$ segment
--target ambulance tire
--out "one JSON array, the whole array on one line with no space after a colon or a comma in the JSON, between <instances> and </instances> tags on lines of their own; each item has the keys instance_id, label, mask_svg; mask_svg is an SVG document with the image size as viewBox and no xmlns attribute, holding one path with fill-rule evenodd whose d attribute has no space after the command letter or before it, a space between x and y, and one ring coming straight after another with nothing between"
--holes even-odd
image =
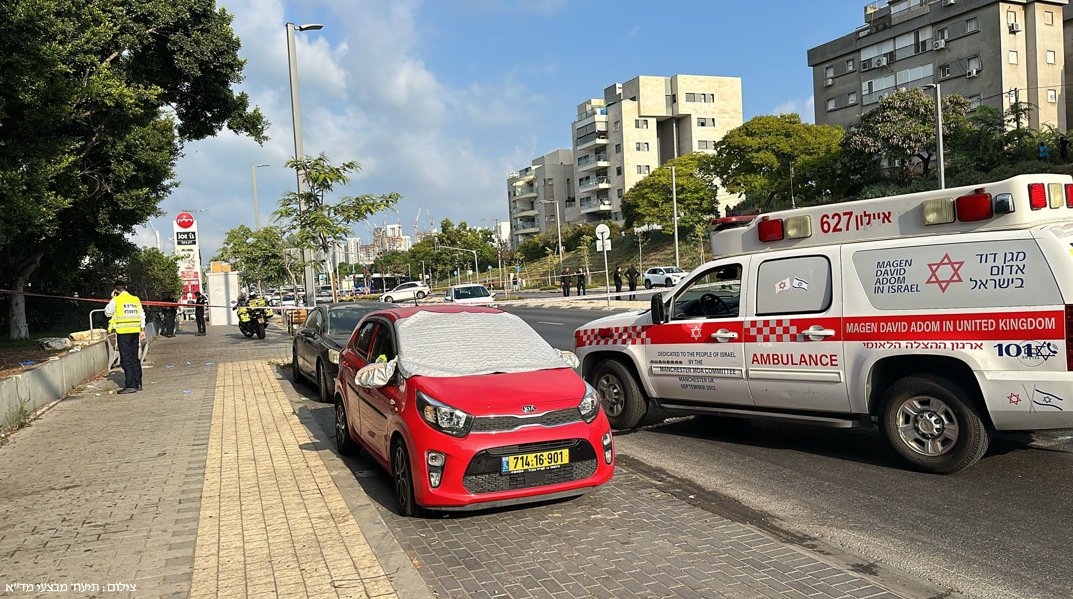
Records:
<instances>
[{"instance_id":1,"label":"ambulance tire","mask_svg":"<svg viewBox=\"0 0 1073 599\"><path fill-rule=\"evenodd\" d=\"M604 410L613 429L624 430L636 428L645 418L648 406L643 392L630 369L617 360L606 359L595 365L589 383L600 392Z\"/></svg>"},{"instance_id":2,"label":"ambulance tire","mask_svg":"<svg viewBox=\"0 0 1073 599\"><path fill-rule=\"evenodd\" d=\"M899 456L917 470L937 474L953 474L976 463L987 451L990 439L990 430L968 394L954 382L936 375L915 375L902 378L893 384L885 394L881 405L880 426L883 435ZM943 425L957 424L955 438L941 435ZM938 431L940 443L929 443L929 438L935 436ZM947 447L942 447L942 439L953 442ZM902 430L900 425L906 425L906 430Z\"/></svg>"}]
</instances>

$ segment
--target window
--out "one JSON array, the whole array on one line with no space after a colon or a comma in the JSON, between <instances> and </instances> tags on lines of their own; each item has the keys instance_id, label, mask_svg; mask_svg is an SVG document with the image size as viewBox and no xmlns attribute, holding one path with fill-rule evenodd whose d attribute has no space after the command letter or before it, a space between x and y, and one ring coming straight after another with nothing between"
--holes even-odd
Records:
<instances>
[{"instance_id":1,"label":"window","mask_svg":"<svg viewBox=\"0 0 1073 599\"><path fill-rule=\"evenodd\" d=\"M711 149L709 147L709 142L705 140L701 140L699 141L698 142L698 149L703 150Z\"/></svg>"},{"instance_id":2,"label":"window","mask_svg":"<svg viewBox=\"0 0 1073 599\"><path fill-rule=\"evenodd\" d=\"M615 153L617 154L621 154L621 144L616 143L615 146Z\"/></svg>"},{"instance_id":3,"label":"window","mask_svg":"<svg viewBox=\"0 0 1073 599\"><path fill-rule=\"evenodd\" d=\"M620 120L616 120L613 124L613 131L620 131L621 129L621 122Z\"/></svg>"},{"instance_id":4,"label":"window","mask_svg":"<svg viewBox=\"0 0 1073 599\"><path fill-rule=\"evenodd\" d=\"M966 20L966 33L974 32L979 30L979 25L977 17L973 17Z\"/></svg>"},{"instance_id":5,"label":"window","mask_svg":"<svg viewBox=\"0 0 1073 599\"><path fill-rule=\"evenodd\" d=\"M648 129L648 119L635 119L635 128L642 129Z\"/></svg>"},{"instance_id":6,"label":"window","mask_svg":"<svg viewBox=\"0 0 1073 599\"><path fill-rule=\"evenodd\" d=\"M322 314L320 310L315 310L304 325L306 327L318 334L321 332L322 318Z\"/></svg>"},{"instance_id":7,"label":"window","mask_svg":"<svg viewBox=\"0 0 1073 599\"><path fill-rule=\"evenodd\" d=\"M826 102L826 106L827 110L834 110L836 107L836 100L832 98L833 99L828 99Z\"/></svg>"},{"instance_id":8,"label":"window","mask_svg":"<svg viewBox=\"0 0 1073 599\"><path fill-rule=\"evenodd\" d=\"M624 194L624 190L622 188L618 188L616 192L617 197L621 199L622 198Z\"/></svg>"},{"instance_id":9,"label":"window","mask_svg":"<svg viewBox=\"0 0 1073 599\"><path fill-rule=\"evenodd\" d=\"M981 102L981 96L978 94L969 97L970 105L971 109L975 110L976 108L980 106Z\"/></svg>"},{"instance_id":10,"label":"window","mask_svg":"<svg viewBox=\"0 0 1073 599\"><path fill-rule=\"evenodd\" d=\"M692 93L686 93L686 102L695 102L696 100L696 95L698 94Z\"/></svg>"},{"instance_id":11,"label":"window","mask_svg":"<svg viewBox=\"0 0 1073 599\"><path fill-rule=\"evenodd\" d=\"M360 358L364 360L367 358L370 343L373 337L373 333L376 323L374 322L367 322L362 326L351 347L352 351Z\"/></svg>"},{"instance_id":12,"label":"window","mask_svg":"<svg viewBox=\"0 0 1073 599\"><path fill-rule=\"evenodd\" d=\"M637 165L636 170L637 168L637 174L647 175L650 174L650 165Z\"/></svg>"},{"instance_id":13,"label":"window","mask_svg":"<svg viewBox=\"0 0 1073 599\"><path fill-rule=\"evenodd\" d=\"M697 126L700 127L704 127L709 126L709 119L704 117L698 117L697 122Z\"/></svg>"},{"instance_id":14,"label":"window","mask_svg":"<svg viewBox=\"0 0 1073 599\"><path fill-rule=\"evenodd\" d=\"M825 72L824 77L829 78L834 77L835 73L834 66L828 66L825 68Z\"/></svg>"},{"instance_id":15,"label":"window","mask_svg":"<svg viewBox=\"0 0 1073 599\"><path fill-rule=\"evenodd\" d=\"M948 28L940 28L936 30L936 35L937 39L945 40L949 40L949 32Z\"/></svg>"},{"instance_id":16,"label":"window","mask_svg":"<svg viewBox=\"0 0 1073 599\"><path fill-rule=\"evenodd\" d=\"M846 62L846 68L847 72L851 72L855 70L855 63L854 59L848 59Z\"/></svg>"},{"instance_id":17,"label":"window","mask_svg":"<svg viewBox=\"0 0 1073 599\"><path fill-rule=\"evenodd\" d=\"M848 104L856 104L857 102L857 93L855 92L850 92L848 96Z\"/></svg>"},{"instance_id":18,"label":"window","mask_svg":"<svg viewBox=\"0 0 1073 599\"><path fill-rule=\"evenodd\" d=\"M1048 89L1047 92L1048 102L1053 103L1057 102L1057 90L1053 89Z\"/></svg>"},{"instance_id":19,"label":"window","mask_svg":"<svg viewBox=\"0 0 1073 599\"><path fill-rule=\"evenodd\" d=\"M981 61L979 55L972 57L968 59L967 64L967 68L970 70L981 70Z\"/></svg>"},{"instance_id":20,"label":"window","mask_svg":"<svg viewBox=\"0 0 1073 599\"><path fill-rule=\"evenodd\" d=\"M635 151L649 151L651 145L647 142L635 142Z\"/></svg>"},{"instance_id":21,"label":"window","mask_svg":"<svg viewBox=\"0 0 1073 599\"><path fill-rule=\"evenodd\" d=\"M1044 11L1044 24L1050 26L1054 24L1054 13L1050 11Z\"/></svg>"},{"instance_id":22,"label":"window","mask_svg":"<svg viewBox=\"0 0 1073 599\"><path fill-rule=\"evenodd\" d=\"M768 260L761 264L757 276L757 315L816 313L824 312L830 307L832 300L831 269L829 260L823 256L803 256L790 258Z\"/></svg>"},{"instance_id":23,"label":"window","mask_svg":"<svg viewBox=\"0 0 1073 599\"><path fill-rule=\"evenodd\" d=\"M623 172L622 166L616 166L616 176L622 176L622 172Z\"/></svg>"},{"instance_id":24,"label":"window","mask_svg":"<svg viewBox=\"0 0 1073 599\"><path fill-rule=\"evenodd\" d=\"M1009 63L1014 65L1018 64L1018 52L1015 50L1011 50L1008 54Z\"/></svg>"},{"instance_id":25,"label":"window","mask_svg":"<svg viewBox=\"0 0 1073 599\"><path fill-rule=\"evenodd\" d=\"M369 361L374 362L386 362L395 358L397 354L394 342L394 336L390 326L383 323L378 323L376 336L369 357Z\"/></svg>"},{"instance_id":26,"label":"window","mask_svg":"<svg viewBox=\"0 0 1073 599\"><path fill-rule=\"evenodd\" d=\"M1052 50L1046 50L1046 62L1049 64L1056 64L1056 52Z\"/></svg>"},{"instance_id":27,"label":"window","mask_svg":"<svg viewBox=\"0 0 1073 599\"><path fill-rule=\"evenodd\" d=\"M949 64L939 66L939 78L946 78L950 77L951 72Z\"/></svg>"},{"instance_id":28,"label":"window","mask_svg":"<svg viewBox=\"0 0 1073 599\"><path fill-rule=\"evenodd\" d=\"M1007 13L1007 23L1010 24L1017 23L1017 13L1010 9Z\"/></svg>"},{"instance_id":29,"label":"window","mask_svg":"<svg viewBox=\"0 0 1073 599\"><path fill-rule=\"evenodd\" d=\"M738 264L724 264L712 268L689 283L675 299L671 316L672 320L698 320L712 318L733 318L738 316L740 303L742 266Z\"/></svg>"},{"instance_id":30,"label":"window","mask_svg":"<svg viewBox=\"0 0 1073 599\"><path fill-rule=\"evenodd\" d=\"M339 310L333 310L328 313L328 334L333 335L341 335L352 334L361 319L366 313L365 311L355 310L341 309ZM412 287L417 287L415 283Z\"/></svg>"}]
</instances>

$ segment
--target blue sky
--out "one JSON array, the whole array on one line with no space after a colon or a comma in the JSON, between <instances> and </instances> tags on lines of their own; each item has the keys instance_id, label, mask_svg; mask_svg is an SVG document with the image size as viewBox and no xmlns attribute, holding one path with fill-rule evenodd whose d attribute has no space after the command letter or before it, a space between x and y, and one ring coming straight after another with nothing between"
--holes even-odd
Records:
<instances>
[{"instance_id":1,"label":"blue sky","mask_svg":"<svg viewBox=\"0 0 1073 599\"><path fill-rule=\"evenodd\" d=\"M243 42L241 54L247 61L244 89L273 122L265 147L229 133L188 145L176 169L180 186L161 206L168 214L152 221L166 241L174 216L181 210L197 210L204 260L213 256L227 229L253 222L250 164L269 163L257 173L262 225L280 196L294 187L294 174L282 166L293 153L284 26L286 22L325 24L324 30L296 34L305 154L327 153L334 161L357 160L365 167L340 194L399 192L404 195L397 212L376 216L376 224L401 222L407 235L420 208L422 229L427 229L429 217L487 225L480 219L506 218L505 176L545 152L570 145L570 126L577 104L591 97L601 97L604 87L640 75L696 74L742 77L745 120L762 113L797 112L813 120L811 77L806 49L849 32L862 23L864 2L821 0L769 2L732 2L725 0L655 3L626 1L599 3L562 0L302 0L219 0L234 17L233 27ZM152 244L149 227L138 231L136 242ZM368 226L359 223L353 232L366 239L370 237Z\"/></svg>"}]
</instances>

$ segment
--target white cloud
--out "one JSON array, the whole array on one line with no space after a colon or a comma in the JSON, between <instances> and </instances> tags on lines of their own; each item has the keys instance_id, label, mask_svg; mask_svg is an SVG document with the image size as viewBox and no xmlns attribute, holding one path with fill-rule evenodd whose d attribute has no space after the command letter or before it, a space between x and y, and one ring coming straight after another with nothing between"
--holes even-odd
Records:
<instances>
[{"instance_id":1,"label":"white cloud","mask_svg":"<svg viewBox=\"0 0 1073 599\"><path fill-rule=\"evenodd\" d=\"M810 96L806 99L790 99L776 105L772 110L772 114L782 114L797 113L801 118L803 122L814 123L814 96Z\"/></svg>"}]
</instances>

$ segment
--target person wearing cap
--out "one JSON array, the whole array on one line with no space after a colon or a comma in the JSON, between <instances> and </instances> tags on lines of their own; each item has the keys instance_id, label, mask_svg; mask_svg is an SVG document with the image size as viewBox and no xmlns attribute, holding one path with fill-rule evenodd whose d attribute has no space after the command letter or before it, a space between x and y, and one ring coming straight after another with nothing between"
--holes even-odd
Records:
<instances>
[{"instance_id":1,"label":"person wearing cap","mask_svg":"<svg viewBox=\"0 0 1073 599\"><path fill-rule=\"evenodd\" d=\"M117 281L114 286L111 299L105 308L105 315L109 317L109 332L116 332L121 367L124 371L125 385L117 392L123 394L134 393L142 388L142 371L139 353L141 341L145 339L145 314L139 298L128 292L125 282Z\"/></svg>"}]
</instances>

